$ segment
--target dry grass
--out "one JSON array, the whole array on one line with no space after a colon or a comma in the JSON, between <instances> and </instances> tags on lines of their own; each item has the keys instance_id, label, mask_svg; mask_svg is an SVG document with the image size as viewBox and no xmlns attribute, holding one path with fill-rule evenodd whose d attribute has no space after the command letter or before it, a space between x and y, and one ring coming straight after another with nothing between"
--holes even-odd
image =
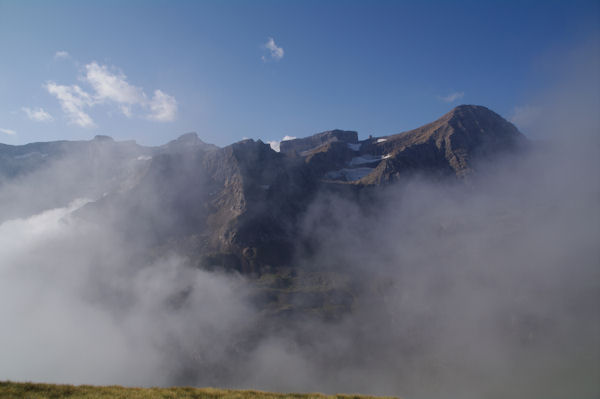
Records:
<instances>
[{"instance_id":1,"label":"dry grass","mask_svg":"<svg viewBox=\"0 0 600 399\"><path fill-rule=\"evenodd\" d=\"M63 385L32 383L27 382L21 383L5 381L0 383L0 399L16 398L39 399L69 398L76 399L125 398L153 399L157 398L166 399L249 399L261 398L272 399L285 399L289 398L302 399L367 399L376 397L359 395L326 395L315 393L300 394L296 393L276 393L246 390L231 390L207 388L176 387L166 388L132 388L117 386Z\"/></svg>"}]
</instances>

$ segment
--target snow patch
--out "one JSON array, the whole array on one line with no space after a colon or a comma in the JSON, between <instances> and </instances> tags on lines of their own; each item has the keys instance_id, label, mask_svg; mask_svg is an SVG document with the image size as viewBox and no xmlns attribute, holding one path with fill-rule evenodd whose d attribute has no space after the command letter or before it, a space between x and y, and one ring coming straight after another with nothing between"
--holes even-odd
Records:
<instances>
[{"instance_id":1,"label":"snow patch","mask_svg":"<svg viewBox=\"0 0 600 399\"><path fill-rule=\"evenodd\" d=\"M388 140L385 138L379 138L381 139L377 139L376 143L380 143L385 142Z\"/></svg>"}]
</instances>

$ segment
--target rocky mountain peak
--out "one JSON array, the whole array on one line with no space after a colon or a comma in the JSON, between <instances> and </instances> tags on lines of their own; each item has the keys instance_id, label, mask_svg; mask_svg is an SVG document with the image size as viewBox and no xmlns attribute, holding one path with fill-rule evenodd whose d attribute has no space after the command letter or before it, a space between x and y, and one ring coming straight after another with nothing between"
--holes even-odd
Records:
<instances>
[{"instance_id":1,"label":"rocky mountain peak","mask_svg":"<svg viewBox=\"0 0 600 399\"><path fill-rule=\"evenodd\" d=\"M97 135L92 139L95 141L112 142L114 142L114 139L111 137L107 135Z\"/></svg>"},{"instance_id":2,"label":"rocky mountain peak","mask_svg":"<svg viewBox=\"0 0 600 399\"><path fill-rule=\"evenodd\" d=\"M446 115L463 115L469 112L481 116L487 114L492 114L498 116L500 116L488 108L484 106L479 105L465 104L461 104L449 111Z\"/></svg>"},{"instance_id":3,"label":"rocky mountain peak","mask_svg":"<svg viewBox=\"0 0 600 399\"><path fill-rule=\"evenodd\" d=\"M195 132L190 132L183 134L173 141L172 142L184 143L189 144L195 144L202 141L198 138L198 134Z\"/></svg>"},{"instance_id":4,"label":"rocky mountain peak","mask_svg":"<svg viewBox=\"0 0 600 399\"><path fill-rule=\"evenodd\" d=\"M113 222L126 229L153 231L154 246L164 252L174 245L204 266L220 266L246 272L259 272L265 268L286 266L298 237L298 219L322 190L332 190L351 199L360 197L412 174L461 179L475 173L480 159L490 159L503 152L515 149L527 141L511 123L486 107L473 105L460 105L431 123L402 133L359 140L356 131L329 130L308 137L281 142L281 152L277 153L260 140L246 139L222 148L202 142L196 133L187 133L160 147L148 148L125 142L115 142L106 136L98 136L91 142L59 142L0 147L0 171L7 178L28 173L69 155L80 165L88 165L82 173L96 176L100 170L106 175L97 185L112 193L86 208L88 212L99 212L104 217L114 208L131 218Z\"/></svg>"},{"instance_id":5,"label":"rocky mountain peak","mask_svg":"<svg viewBox=\"0 0 600 399\"><path fill-rule=\"evenodd\" d=\"M180 136L176 139L169 142L165 145L159 147L159 152L173 152L192 151L198 149L207 150L211 150L219 148L214 145L203 142L198 136L197 132L190 132L184 134Z\"/></svg>"},{"instance_id":6,"label":"rocky mountain peak","mask_svg":"<svg viewBox=\"0 0 600 399\"><path fill-rule=\"evenodd\" d=\"M453 126L459 126L465 129L479 127L480 132L498 135L499 134L506 134L515 135L519 132L513 125L498 114L491 110L483 106L473 105L461 105L456 107L438 120L452 124L456 124Z\"/></svg>"}]
</instances>

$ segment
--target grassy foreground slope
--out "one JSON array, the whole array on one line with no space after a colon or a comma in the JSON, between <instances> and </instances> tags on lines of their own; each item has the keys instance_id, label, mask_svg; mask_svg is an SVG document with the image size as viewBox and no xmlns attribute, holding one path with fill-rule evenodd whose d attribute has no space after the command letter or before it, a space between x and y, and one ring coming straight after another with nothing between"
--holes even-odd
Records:
<instances>
[{"instance_id":1,"label":"grassy foreground slope","mask_svg":"<svg viewBox=\"0 0 600 399\"><path fill-rule=\"evenodd\" d=\"M69 398L76 399L117 398L152 399L193 399L257 399L261 398L274 399L367 399L376 397L359 395L326 395L315 393L300 394L296 393L278 393L244 390L231 390L207 388L176 387L166 388L131 388L118 386L62 385L21 382L0 381L0 399L16 398L39 399Z\"/></svg>"}]
</instances>

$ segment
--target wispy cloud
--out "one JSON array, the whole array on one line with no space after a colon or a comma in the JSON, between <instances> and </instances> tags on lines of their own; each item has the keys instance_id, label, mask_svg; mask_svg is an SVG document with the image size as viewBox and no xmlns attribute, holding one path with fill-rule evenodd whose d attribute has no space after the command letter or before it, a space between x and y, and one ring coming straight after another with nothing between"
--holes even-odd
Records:
<instances>
[{"instance_id":1,"label":"wispy cloud","mask_svg":"<svg viewBox=\"0 0 600 399\"><path fill-rule=\"evenodd\" d=\"M114 67L110 68L105 65L101 65L96 62L91 62L84 67L85 74L78 79L91 87L91 91L88 92L76 85L67 86L49 82L45 86L49 93L57 97L63 110L69 118L71 123L84 127L94 127L95 123L90 116L83 110L99 104L111 104L117 107L127 118L135 115L134 110L136 106L140 116L153 121L165 122L174 121L177 111L177 102L174 97L160 90L155 90L153 96L150 100L143 89L129 83L126 74Z\"/></svg>"},{"instance_id":2,"label":"wispy cloud","mask_svg":"<svg viewBox=\"0 0 600 399\"><path fill-rule=\"evenodd\" d=\"M15 135L16 133L16 131L10 129L0 128L0 132L6 134L11 135Z\"/></svg>"},{"instance_id":3,"label":"wispy cloud","mask_svg":"<svg viewBox=\"0 0 600 399\"><path fill-rule=\"evenodd\" d=\"M148 116L149 119L159 121L165 122L174 120L176 115L177 109L177 103L174 97L169 95L165 93L160 90L155 90L154 95L152 99L149 104L151 112Z\"/></svg>"},{"instance_id":4,"label":"wispy cloud","mask_svg":"<svg viewBox=\"0 0 600 399\"><path fill-rule=\"evenodd\" d=\"M91 107L94 103L93 97L76 85L69 86L59 85L51 81L44 84L49 93L55 96L58 100L63 110L67 115L71 124L79 125L79 126L87 128L95 127L96 125L90 116L83 109L87 107Z\"/></svg>"},{"instance_id":5,"label":"wispy cloud","mask_svg":"<svg viewBox=\"0 0 600 399\"><path fill-rule=\"evenodd\" d=\"M86 72L85 81L91 85L95 92L94 96L96 100L100 102L105 101L113 101L117 103L131 105L145 103L146 97L142 89L131 85L127 81L127 77L121 71L117 70L110 72L107 66L97 64L95 61L85 66Z\"/></svg>"},{"instance_id":6,"label":"wispy cloud","mask_svg":"<svg viewBox=\"0 0 600 399\"><path fill-rule=\"evenodd\" d=\"M451 103L464 97L465 93L463 92L454 92L444 96L438 96L438 99L445 102L450 103Z\"/></svg>"},{"instance_id":7,"label":"wispy cloud","mask_svg":"<svg viewBox=\"0 0 600 399\"><path fill-rule=\"evenodd\" d=\"M70 56L68 52L66 51L57 51L54 56L54 58L55 60L62 59L70 58Z\"/></svg>"},{"instance_id":8,"label":"wispy cloud","mask_svg":"<svg viewBox=\"0 0 600 399\"><path fill-rule=\"evenodd\" d=\"M270 36L267 41L263 47L268 50L268 54L261 57L263 61L273 60L277 61L281 60L284 56L284 49L276 45L274 39Z\"/></svg>"},{"instance_id":9,"label":"wispy cloud","mask_svg":"<svg viewBox=\"0 0 600 399\"><path fill-rule=\"evenodd\" d=\"M22 111L25 112L29 119L40 122L49 122L53 120L53 117L47 112L43 109L41 108L33 109L26 107L21 107Z\"/></svg>"}]
</instances>

